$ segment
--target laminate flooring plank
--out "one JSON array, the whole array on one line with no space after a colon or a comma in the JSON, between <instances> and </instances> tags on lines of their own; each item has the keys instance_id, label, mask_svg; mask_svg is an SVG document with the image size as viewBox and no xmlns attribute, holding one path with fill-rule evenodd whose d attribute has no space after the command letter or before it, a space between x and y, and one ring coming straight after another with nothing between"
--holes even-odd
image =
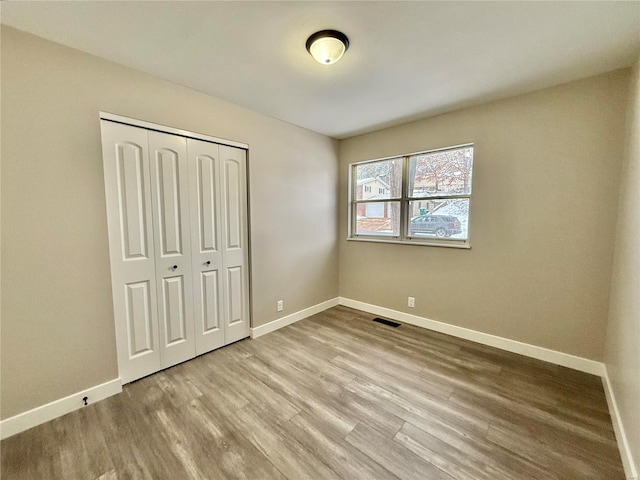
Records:
<instances>
[{"instance_id":1,"label":"laminate flooring plank","mask_svg":"<svg viewBox=\"0 0 640 480\"><path fill-rule=\"evenodd\" d=\"M323 422L306 413L302 412L287 422L286 429L293 437L344 479L355 480L398 480L396 476L343 439L335 435L333 430Z\"/></svg>"},{"instance_id":2,"label":"laminate flooring plank","mask_svg":"<svg viewBox=\"0 0 640 480\"><path fill-rule=\"evenodd\" d=\"M294 438L280 422L267 418L261 410L256 408L251 405L247 405L232 416L231 420L238 430L242 432L271 463L290 480L340 480L340 476Z\"/></svg>"},{"instance_id":3,"label":"laminate flooring plank","mask_svg":"<svg viewBox=\"0 0 640 480\"><path fill-rule=\"evenodd\" d=\"M473 372L465 371L453 366L440 365L437 367L433 366L423 369L419 375L426 381L439 384L448 385L453 391L465 391L473 394L484 395L488 394L518 403L522 403L535 406L542 409L547 408L556 408L559 403L558 398L547 390L538 388L534 383L524 383L516 382L511 379L504 379L502 372L497 373L483 372Z\"/></svg>"},{"instance_id":4,"label":"laminate flooring plank","mask_svg":"<svg viewBox=\"0 0 640 480\"><path fill-rule=\"evenodd\" d=\"M337 331L350 335L353 340L348 343L338 343L334 345L342 354L347 353L363 356L374 356L378 359L379 363L387 363L393 365L394 367L416 372L421 370L424 365L414 357L403 355L395 349L397 344L397 340L393 338L395 328L384 326L379 328L377 322L372 325L351 325L347 322L341 322L337 320L330 322L325 322ZM375 349L371 348L375 345Z\"/></svg>"},{"instance_id":5,"label":"laminate flooring plank","mask_svg":"<svg viewBox=\"0 0 640 480\"><path fill-rule=\"evenodd\" d=\"M338 352L330 346L319 342L313 338L309 338L304 334L295 329L295 324L277 331L275 335L269 335L262 338L266 341L272 340L280 344L282 352L305 361L311 359L319 363L326 363L336 356ZM308 351L313 351L312 355L307 354Z\"/></svg>"},{"instance_id":6,"label":"laminate flooring plank","mask_svg":"<svg viewBox=\"0 0 640 480\"><path fill-rule=\"evenodd\" d=\"M233 343L198 357L211 364L216 365L240 362L251 356L251 352L248 350L248 346L254 341L247 338Z\"/></svg>"},{"instance_id":7,"label":"laminate flooring plank","mask_svg":"<svg viewBox=\"0 0 640 480\"><path fill-rule=\"evenodd\" d=\"M69 423L66 433L70 442L64 451L65 455L63 461L65 477L70 479L76 476L83 479L101 475L114 469L113 463L108 451L103 433L100 429L90 428L97 423L96 409L94 404L88 407L78 410L69 414L68 422L61 421L60 424ZM56 436L58 442L60 437ZM79 456L78 452L82 452Z\"/></svg>"},{"instance_id":8,"label":"laminate flooring plank","mask_svg":"<svg viewBox=\"0 0 640 480\"><path fill-rule=\"evenodd\" d=\"M133 480L155 478L166 478L169 474L176 478L188 478L188 474L179 458L175 456L169 445L165 442L160 434L160 425L153 421L153 416L147 413L135 400L129 397L129 393L126 388L122 394L111 397L104 401L94 404L100 427L105 439L106 447L109 452L119 479Z\"/></svg>"},{"instance_id":9,"label":"laminate flooring plank","mask_svg":"<svg viewBox=\"0 0 640 480\"><path fill-rule=\"evenodd\" d=\"M226 388L231 388L241 392L242 396L247 399L247 403L262 408L266 406L276 415L286 420L291 418L300 412L300 408L291 403L287 397L270 388L263 382L254 378L249 377L244 370L236 364L231 364L222 369L215 375L226 384Z\"/></svg>"},{"instance_id":10,"label":"laminate flooring plank","mask_svg":"<svg viewBox=\"0 0 640 480\"><path fill-rule=\"evenodd\" d=\"M558 413L571 421L588 427L607 435L611 439L615 442L615 434L613 430L611 417L608 411L604 411L598 406L585 406L582 402L571 399L560 399L555 408Z\"/></svg>"},{"instance_id":11,"label":"laminate flooring plank","mask_svg":"<svg viewBox=\"0 0 640 480\"><path fill-rule=\"evenodd\" d=\"M325 403L341 413L341 418L350 418L354 420L345 428L352 428L359 421L365 421L371 426L384 433L395 434L403 422L400 418L382 409L375 408L375 406L343 387L343 381L347 378L356 378L352 375L346 376L344 371L340 376L338 382L333 382L322 374L330 369L335 370L340 370L330 364L323 365L316 362L302 362L298 363L290 362L286 352L281 355L273 356L269 355L267 360L271 369L293 379L300 385L306 388L310 395L314 397L322 397ZM349 433L345 429L343 434Z\"/></svg>"},{"instance_id":12,"label":"laminate flooring plank","mask_svg":"<svg viewBox=\"0 0 640 480\"><path fill-rule=\"evenodd\" d=\"M624 478L622 470L618 470L613 462L609 462L606 458L597 458L595 462L593 457L587 460L588 456L586 452L579 452L570 444L563 444L557 441L552 442L553 448L543 439L520 435L517 429L492 425L487 433L487 440L532 461L557 474L560 478L568 480L590 478Z\"/></svg>"},{"instance_id":13,"label":"laminate flooring plank","mask_svg":"<svg viewBox=\"0 0 640 480\"><path fill-rule=\"evenodd\" d=\"M395 441L406 448L447 473L454 478L462 480L495 480L495 473L488 472L486 466L467 455L462 451L406 422L394 437Z\"/></svg>"},{"instance_id":14,"label":"laminate flooring plank","mask_svg":"<svg viewBox=\"0 0 640 480\"><path fill-rule=\"evenodd\" d=\"M191 366L185 362L174 367L165 370L154 375L157 379L158 385L162 389L164 398L168 398L171 406L175 408L180 408L189 403L194 399L200 397L202 393L197 384L190 377Z\"/></svg>"},{"instance_id":15,"label":"laminate flooring plank","mask_svg":"<svg viewBox=\"0 0 640 480\"><path fill-rule=\"evenodd\" d=\"M225 368L224 364L219 365L213 364L199 357L193 361L203 360L195 363L186 374L191 378L194 383L198 384L204 393L200 398L205 397L211 402L216 404L223 411L230 415L251 402L240 388L235 388L235 384L231 384L231 389L227 379L218 373ZM236 368L237 363L232 363L232 368Z\"/></svg>"},{"instance_id":16,"label":"laminate flooring plank","mask_svg":"<svg viewBox=\"0 0 640 480\"><path fill-rule=\"evenodd\" d=\"M314 330L325 337L328 344L338 353L348 352L361 355L373 355L378 357L391 348L390 346L381 344L375 340L375 336L370 337L371 341L363 340L360 336L361 331L358 329L351 329L343 327L339 322L333 323L326 321L314 321L305 326L295 326L299 328L304 328L308 331Z\"/></svg>"},{"instance_id":17,"label":"laminate flooring plank","mask_svg":"<svg viewBox=\"0 0 640 480\"><path fill-rule=\"evenodd\" d=\"M448 406L444 412L438 410L431 412L411 403L400 397L372 384L367 384L358 380L347 386L374 402L378 400L378 408L388 409L401 418L431 435L460 450L477 461L484 465L490 465L505 478L518 479L552 479L556 478L541 467L532 462L498 446L487 447L485 425L482 420L474 426L474 422L467 423L456 418L456 414L449 416L448 411L457 410L456 406ZM493 462L493 457L500 459Z\"/></svg>"},{"instance_id":18,"label":"laminate flooring plank","mask_svg":"<svg viewBox=\"0 0 640 480\"><path fill-rule=\"evenodd\" d=\"M274 334L259 338L256 344L256 351L253 355L268 362L276 362L286 360L288 364L309 370L313 370L316 374L320 374L319 367L324 364L328 364L329 360L335 357L337 353L330 353L326 359L316 357L308 354L305 347L311 348L312 347L304 344L297 345L289 340L288 340L284 332L279 331Z\"/></svg>"},{"instance_id":19,"label":"laminate flooring plank","mask_svg":"<svg viewBox=\"0 0 640 480\"><path fill-rule=\"evenodd\" d=\"M346 437L346 441L374 460L384 466L400 479L405 480L450 480L454 478L424 459L363 423L359 423Z\"/></svg>"},{"instance_id":20,"label":"laminate flooring plank","mask_svg":"<svg viewBox=\"0 0 640 480\"><path fill-rule=\"evenodd\" d=\"M454 343L448 343L440 341L431 341L430 336L420 335L420 330L415 327L404 324L397 328L392 327L378 323L373 321L373 316L364 317L360 316L347 320L338 315L327 314L322 320L323 324L331 327L344 334L348 334L354 338L360 339L364 341L376 343L392 354L399 343L408 348L414 347L420 351L423 351L431 347L444 352L451 352L459 349L458 345Z\"/></svg>"},{"instance_id":21,"label":"laminate flooring plank","mask_svg":"<svg viewBox=\"0 0 640 480\"><path fill-rule=\"evenodd\" d=\"M186 408L157 411L157 415L163 426L161 431L175 453L186 467L190 478L199 479L235 479L242 480L257 479L284 479L283 475L242 435L237 431L226 414L214 404L207 403L206 398L199 398L191 402Z\"/></svg>"},{"instance_id":22,"label":"laminate flooring plank","mask_svg":"<svg viewBox=\"0 0 640 480\"><path fill-rule=\"evenodd\" d=\"M588 456L599 464L607 464L615 460L618 452L617 445L614 439L609 439L607 435L598 440L583 437L549 422L542 422L531 419L497 419L491 422L490 430L505 432L510 435L519 436L528 440L536 441L547 446L554 455L563 455L569 458L574 457L581 458Z\"/></svg>"},{"instance_id":23,"label":"laminate flooring plank","mask_svg":"<svg viewBox=\"0 0 640 480\"><path fill-rule=\"evenodd\" d=\"M51 428L51 423L49 422L8 438L2 441L0 450L2 463L2 470L0 476L3 480L28 480L40 478L55 478L54 465L54 457L55 437Z\"/></svg>"},{"instance_id":24,"label":"laminate flooring plank","mask_svg":"<svg viewBox=\"0 0 640 480\"><path fill-rule=\"evenodd\" d=\"M438 398L444 400L448 398L454 390L452 387L437 383L429 382L415 373L391 368L385 365L381 365L365 358L352 356L348 354L338 356L332 362L333 364L343 369L350 371L360 378L368 379L373 383L383 386L388 389L399 394L414 395L421 395Z\"/></svg>"},{"instance_id":25,"label":"laminate flooring plank","mask_svg":"<svg viewBox=\"0 0 640 480\"><path fill-rule=\"evenodd\" d=\"M329 322L336 320L349 324L355 325L359 328L368 330L373 329L388 338L394 338L398 343L408 347L414 346L420 349L425 349L434 348L439 350L454 351L459 350L461 346L468 345L468 341L442 333L429 330L400 322L401 326L397 328L388 327L372 321L377 316L340 306L330 311L323 312L322 316L318 320ZM345 308L353 313L345 315L341 313Z\"/></svg>"},{"instance_id":26,"label":"laminate flooring plank","mask_svg":"<svg viewBox=\"0 0 640 480\"><path fill-rule=\"evenodd\" d=\"M611 438L586 426L574 423L567 419L554 414L552 409L544 409L534 405L527 405L522 402L498 395L490 391L478 391L471 394L467 392L456 391L450 396L450 401L462 407L471 408L482 413L486 418L508 421L516 424L523 420L533 425L541 425L547 428L554 428L577 441L582 439L592 441L601 448L612 447Z\"/></svg>"},{"instance_id":27,"label":"laminate flooring plank","mask_svg":"<svg viewBox=\"0 0 640 480\"><path fill-rule=\"evenodd\" d=\"M484 435L471 435L457 430L449 424L426 419L418 416L408 417L407 425L415 427L445 443L450 448L461 452L475 464L493 473L495 479L509 480L520 479L560 480L560 478L533 462L509 450L488 441Z\"/></svg>"},{"instance_id":28,"label":"laminate flooring plank","mask_svg":"<svg viewBox=\"0 0 640 480\"><path fill-rule=\"evenodd\" d=\"M283 374L271 365L253 357L242 365L247 373L252 375L279 393L288 397L292 403L303 411L312 412L334 425L334 427L346 435L359 421L345 411L336 400L318 389L310 389L303 385L293 377L297 375L299 380L300 375L290 371L289 375Z\"/></svg>"},{"instance_id":29,"label":"laminate flooring plank","mask_svg":"<svg viewBox=\"0 0 640 480\"><path fill-rule=\"evenodd\" d=\"M272 479L283 480L284 476L249 440L242 432L238 430L232 420L233 416L226 413L215 404L208 402L206 396L192 402L190 411L195 427L202 426L211 433L215 439L215 446L221 454L213 454L213 461L221 462L227 473L223 478L260 479L268 480ZM207 441L203 442L206 448L213 445ZM236 452L230 455L231 450Z\"/></svg>"},{"instance_id":30,"label":"laminate flooring plank","mask_svg":"<svg viewBox=\"0 0 640 480\"><path fill-rule=\"evenodd\" d=\"M475 415L472 410L461 408L456 408L446 404L420 397L409 399L395 393L368 381L357 379L345 387L354 393L368 400L381 409L385 409L400 418L419 426L429 429L434 425L439 425L460 435L483 439L490 425L483 419Z\"/></svg>"},{"instance_id":31,"label":"laminate flooring plank","mask_svg":"<svg viewBox=\"0 0 640 480\"><path fill-rule=\"evenodd\" d=\"M118 480L118 476L116 471L115 469L101 475L94 480Z\"/></svg>"}]
</instances>

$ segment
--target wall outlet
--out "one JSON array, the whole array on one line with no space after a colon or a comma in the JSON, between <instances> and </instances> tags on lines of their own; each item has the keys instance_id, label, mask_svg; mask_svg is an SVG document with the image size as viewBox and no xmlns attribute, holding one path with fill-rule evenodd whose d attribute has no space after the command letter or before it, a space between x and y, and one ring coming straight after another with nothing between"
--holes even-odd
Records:
<instances>
[{"instance_id":1,"label":"wall outlet","mask_svg":"<svg viewBox=\"0 0 640 480\"><path fill-rule=\"evenodd\" d=\"M277 303L277 311L279 312L283 311L283 300L278 300Z\"/></svg>"},{"instance_id":2,"label":"wall outlet","mask_svg":"<svg viewBox=\"0 0 640 480\"><path fill-rule=\"evenodd\" d=\"M410 296L408 298L408 307L414 308L415 306L415 298Z\"/></svg>"}]
</instances>

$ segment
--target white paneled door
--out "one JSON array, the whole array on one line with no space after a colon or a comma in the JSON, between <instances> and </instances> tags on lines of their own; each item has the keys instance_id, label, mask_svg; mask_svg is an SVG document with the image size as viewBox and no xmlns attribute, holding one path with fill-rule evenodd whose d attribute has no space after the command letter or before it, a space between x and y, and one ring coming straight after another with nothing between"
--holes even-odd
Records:
<instances>
[{"instance_id":1,"label":"white paneled door","mask_svg":"<svg viewBox=\"0 0 640 480\"><path fill-rule=\"evenodd\" d=\"M115 318L120 376L125 383L189 359L245 337L249 335L249 303L246 156L244 149L102 120L103 152Z\"/></svg>"},{"instance_id":2,"label":"white paneled door","mask_svg":"<svg viewBox=\"0 0 640 480\"><path fill-rule=\"evenodd\" d=\"M151 204L148 140L147 130L108 122L102 129L104 167L114 311L117 320L115 325L118 349L118 361L123 381L128 382L157 371L160 364L160 354L157 315L155 254Z\"/></svg>"},{"instance_id":3,"label":"white paneled door","mask_svg":"<svg viewBox=\"0 0 640 480\"><path fill-rule=\"evenodd\" d=\"M197 355L225 345L223 320L224 298L223 284L221 280L222 260L220 225L220 178L219 145L189 138L188 142L191 218L192 232L191 236L196 348Z\"/></svg>"},{"instance_id":4,"label":"white paneled door","mask_svg":"<svg viewBox=\"0 0 640 480\"><path fill-rule=\"evenodd\" d=\"M225 342L230 343L246 337L249 333L248 306L247 294L249 290L247 268L248 263L247 228L246 189L246 151L239 149L220 145L221 175L222 184L221 193L223 199L220 203L222 211L222 225L223 278L225 297Z\"/></svg>"},{"instance_id":5,"label":"white paneled door","mask_svg":"<svg viewBox=\"0 0 640 480\"><path fill-rule=\"evenodd\" d=\"M191 221L192 263L193 273L196 353L200 354L249 336L248 288L248 249L246 193L246 150L190 139L187 143L189 162Z\"/></svg>"},{"instance_id":6,"label":"white paneled door","mask_svg":"<svg viewBox=\"0 0 640 480\"><path fill-rule=\"evenodd\" d=\"M166 368L194 357L195 346L193 316L190 227L189 214L189 186L188 181L186 139L179 136L150 131L149 136L150 166L153 205L154 239L156 255L156 275L161 356L161 367Z\"/></svg>"}]
</instances>

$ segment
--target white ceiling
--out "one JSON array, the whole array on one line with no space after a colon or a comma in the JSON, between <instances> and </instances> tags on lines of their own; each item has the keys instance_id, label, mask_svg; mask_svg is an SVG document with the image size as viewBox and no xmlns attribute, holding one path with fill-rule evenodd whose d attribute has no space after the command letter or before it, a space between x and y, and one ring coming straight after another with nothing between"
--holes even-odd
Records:
<instances>
[{"instance_id":1,"label":"white ceiling","mask_svg":"<svg viewBox=\"0 0 640 480\"><path fill-rule=\"evenodd\" d=\"M339 139L486 101L514 95L631 65L640 52L640 2L267 2L110 2L1 2L1 22L59 43L135 68L326 135ZM306 37L320 29L339 29L348 36L352 45L339 63L328 67L316 63L305 50Z\"/></svg>"}]
</instances>

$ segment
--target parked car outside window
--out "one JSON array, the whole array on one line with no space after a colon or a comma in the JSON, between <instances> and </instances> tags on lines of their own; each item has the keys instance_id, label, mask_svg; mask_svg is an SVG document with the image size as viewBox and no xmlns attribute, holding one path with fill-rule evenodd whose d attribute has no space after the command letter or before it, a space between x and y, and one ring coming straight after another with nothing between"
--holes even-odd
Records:
<instances>
[{"instance_id":1,"label":"parked car outside window","mask_svg":"<svg viewBox=\"0 0 640 480\"><path fill-rule=\"evenodd\" d=\"M460 234L462 231L460 222L457 217L448 215L421 215L411 219L409 233L410 235L423 234L430 234L441 238L446 237L450 237L453 235Z\"/></svg>"}]
</instances>

